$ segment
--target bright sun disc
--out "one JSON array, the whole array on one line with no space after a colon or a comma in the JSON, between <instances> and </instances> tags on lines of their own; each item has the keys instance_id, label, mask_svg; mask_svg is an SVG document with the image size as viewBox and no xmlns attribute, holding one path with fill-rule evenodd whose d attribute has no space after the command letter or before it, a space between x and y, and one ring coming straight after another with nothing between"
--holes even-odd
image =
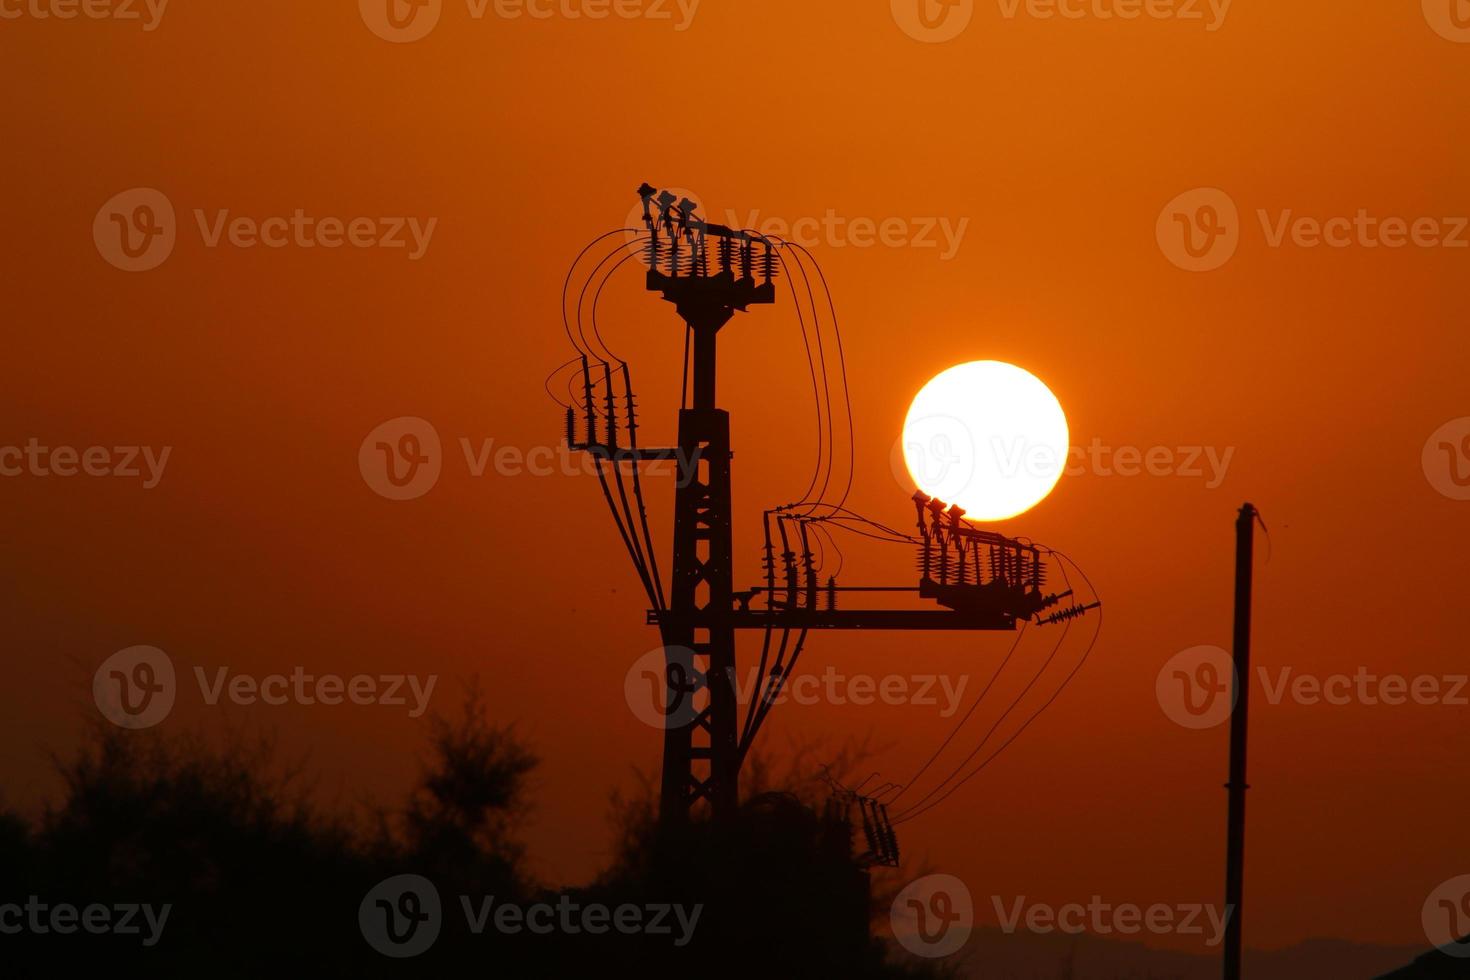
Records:
<instances>
[{"instance_id":1,"label":"bright sun disc","mask_svg":"<svg viewBox=\"0 0 1470 980\"><path fill-rule=\"evenodd\" d=\"M1025 370L1004 362L987 360L961 364L944 371L927 383L914 399L904 423L902 446L905 463L916 486L927 495L963 508L971 519L986 521L1002 520L1025 512L1045 498L1059 480L1067 461L1070 445L1067 419L1058 400L1043 382Z\"/></svg>"}]
</instances>

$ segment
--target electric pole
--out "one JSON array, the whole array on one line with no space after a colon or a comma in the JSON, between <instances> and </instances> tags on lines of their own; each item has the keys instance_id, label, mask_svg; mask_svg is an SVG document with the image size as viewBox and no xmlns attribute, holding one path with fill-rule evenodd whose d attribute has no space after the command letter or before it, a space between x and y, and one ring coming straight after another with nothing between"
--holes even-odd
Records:
<instances>
[{"instance_id":1,"label":"electric pole","mask_svg":"<svg viewBox=\"0 0 1470 980\"><path fill-rule=\"evenodd\" d=\"M798 542L788 540L785 517L778 518L782 548L776 555L767 512L765 584L736 592L734 581L730 420L717 401L717 337L738 311L776 302L775 281L783 265L779 242L758 233L709 223L698 216L695 203L645 184L639 189L647 238L639 241L647 265L646 288L673 304L686 329L689 398L679 413L676 449L639 449L629 369L622 364L626 419L620 423L613 394L614 368L603 361L604 406L598 407L590 361L582 354L584 439L577 438L575 409L567 410L567 443L594 456L606 499L653 604L646 621L659 628L665 656L667 698L659 817L665 827L683 825L703 800L716 820L728 819L738 810L740 765L793 668L811 630L1014 630L1020 621L1055 623L1078 617L1098 604L1072 605L1041 619L1040 613L1072 593L1044 593L1046 565L1039 547L971 526L959 508L916 494L919 535L914 537L922 572L917 587L850 587L818 582L803 516L797 516ZM673 522L673 562L668 600L663 600L637 472L641 462L672 459L680 463ZM736 636L742 629L764 631L759 690L741 723L736 687ZM851 594L909 592L944 609L838 608ZM896 863L897 845L885 811L862 800L865 827L873 827L875 861ZM643 530L641 542L621 476L627 462ZM783 635L768 672L773 632ZM607 476L614 478L623 510L620 514Z\"/></svg>"},{"instance_id":2,"label":"electric pole","mask_svg":"<svg viewBox=\"0 0 1470 980\"><path fill-rule=\"evenodd\" d=\"M1242 919L1247 769L1248 725L1250 682L1250 641L1253 559L1253 535L1258 513L1252 504L1247 503L1240 508L1236 524L1235 598L1233 635L1234 697L1230 729L1229 798L1227 824L1226 932L1224 954L1224 980L1240 980L1242 965Z\"/></svg>"}]
</instances>

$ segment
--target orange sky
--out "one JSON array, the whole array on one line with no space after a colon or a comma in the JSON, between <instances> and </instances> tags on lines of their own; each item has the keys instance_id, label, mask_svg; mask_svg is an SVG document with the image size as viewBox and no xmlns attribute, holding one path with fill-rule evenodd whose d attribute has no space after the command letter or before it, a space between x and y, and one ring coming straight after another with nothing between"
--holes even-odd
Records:
<instances>
[{"instance_id":1,"label":"orange sky","mask_svg":"<svg viewBox=\"0 0 1470 980\"><path fill-rule=\"evenodd\" d=\"M552 881L582 881L604 856L606 793L659 760L658 738L623 703L624 673L657 640L591 478L469 475L457 440L529 449L557 444L561 419L540 385L568 353L557 306L566 266L587 241L624 220L641 180L696 189L714 216L965 221L957 250L815 242L841 314L858 427L855 506L906 527L913 511L888 462L908 400L932 374L964 359L1008 359L1044 378L1067 409L1075 445L1233 449L1222 485L1182 476L1072 476L1033 512L1002 525L1076 557L1108 602L1104 636L1080 680L998 763L904 833L906 850L990 893L1049 901L1217 902L1222 880L1225 731L1186 732L1159 710L1154 681L1165 660L1195 644L1228 645L1232 518L1243 499L1258 504L1271 530L1270 562L1259 565L1256 661L1275 672L1461 674L1470 505L1437 492L1420 465L1425 440L1445 421L1468 415L1463 248L1270 245L1281 216L1449 218L1470 214L1463 107L1470 49L1434 32L1417 5L1235 1L1219 26L1176 18L1048 18L982 1L966 31L944 44L911 39L883 3L702 0L684 31L672 18L473 17L463 0L445 0L439 25L420 41L393 45L370 32L353 3L177 4L158 23L34 17L34 0L0 0L0 76L6 88L3 219L8 364L2 445L173 447L157 488L122 478L4 477L8 681L0 690L0 776L11 802L28 805L54 789L41 752L75 744L95 667L121 647L152 643L186 669L440 674L436 708L452 709L457 679L479 673L498 717L517 720L543 756L529 841L537 868ZM1462 866L1466 707L1272 704L1258 694L1253 719L1248 941L1272 946L1321 935L1420 945L1423 898ZM802 492L813 448L801 341L785 292L781 306L738 319L724 334L721 399L734 417L738 582L756 578L759 511ZM194 697L165 724L275 728L342 799L400 792L414 770L422 725L384 707L206 708ZM292 216L438 219L426 249L210 247L194 216ZM635 363L648 441L671 440L680 344L678 320L630 274L609 300L604 332ZM823 705L774 714L767 741L874 734L884 778L904 779L953 724L931 708ZM987 676L1008 636L814 637L805 665L851 672ZM362 438L386 418L430 419L445 442L444 475L423 499L391 503L368 489L355 462ZM178 212L177 248L155 271L126 273L103 261L90 230L103 202L132 187L157 188ZM1239 250L1212 272L1180 270L1155 240L1160 210L1181 192L1219 187L1239 209ZM853 544L850 575L907 583L910 554Z\"/></svg>"}]
</instances>

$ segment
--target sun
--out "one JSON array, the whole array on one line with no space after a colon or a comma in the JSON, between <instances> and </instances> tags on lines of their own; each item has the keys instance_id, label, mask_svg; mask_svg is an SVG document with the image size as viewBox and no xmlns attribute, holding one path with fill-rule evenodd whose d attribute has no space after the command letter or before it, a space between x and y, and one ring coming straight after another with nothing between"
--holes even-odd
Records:
<instances>
[{"instance_id":1,"label":"sun","mask_svg":"<svg viewBox=\"0 0 1470 980\"><path fill-rule=\"evenodd\" d=\"M1024 513L1045 498L1058 482L1067 461L1071 441L1066 416L1057 398L1041 380L1022 368L1001 361L987 360L963 363L942 372L925 385L913 400L903 427L902 445L905 464L916 486L927 495L963 508L970 519L993 522Z\"/></svg>"}]
</instances>

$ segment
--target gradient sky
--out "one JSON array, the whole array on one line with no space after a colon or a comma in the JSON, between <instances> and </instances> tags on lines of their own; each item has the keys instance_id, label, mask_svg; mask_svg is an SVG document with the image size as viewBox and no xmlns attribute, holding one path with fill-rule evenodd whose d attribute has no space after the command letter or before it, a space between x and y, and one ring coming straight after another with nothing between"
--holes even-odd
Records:
<instances>
[{"instance_id":1,"label":"gradient sky","mask_svg":"<svg viewBox=\"0 0 1470 980\"><path fill-rule=\"evenodd\" d=\"M463 0L447 0L433 32L401 45L375 36L354 3L253 2L170 5L155 30L119 20L0 19L0 76L7 90L0 204L8 352L1 445L173 447L162 481L27 475L3 478L7 683L0 687L0 777L10 804L30 807L57 789L43 752L72 748L90 711L91 672L117 649L152 643L187 671L439 674L434 708L452 711L460 679L479 674L495 716L516 722L542 755L528 840L536 869L553 882L584 881L607 855L606 795L659 761L658 735L627 709L622 684L631 662L658 643L592 478L469 474L458 440L530 449L558 444L561 420L541 381L570 354L557 309L567 265L588 240L623 223L641 181L695 189L713 216L966 222L958 249L813 241L841 313L857 428L854 506L905 527L913 510L889 460L909 399L930 376L966 359L1007 359L1044 378L1068 411L1074 445L1233 451L1223 483L1187 476L1068 475L1042 506L1001 526L1069 552L1107 601L1104 634L1075 685L997 763L903 833L906 851L990 894L1054 902L1218 902L1222 879L1226 730L1189 731L1168 720L1154 695L1157 673L1181 649L1229 642L1232 518L1244 499L1258 504L1271 531L1258 568L1256 659L1274 673L1452 675L1466 672L1463 606L1470 505L1438 491L1420 459L1432 432L1469 412L1464 248L1271 245L1281 216L1453 219L1470 213L1464 107L1470 47L1438 34L1418 4L1234 1L1223 21L1041 17L982 1L964 33L942 44L909 37L885 2L703 0L685 30L672 18L473 17ZM1248 941L1271 947L1323 935L1421 946L1424 897L1464 866L1466 707L1270 704L1258 688L1253 711ZM814 450L807 370L792 307L740 317L725 333L721 399L734 418L738 581L755 581L760 510L802 493ZM328 797L392 799L417 767L423 724L387 707L211 708L182 697L166 728L275 730L288 756L306 755ZM673 312L628 274L610 291L603 332L635 364L648 442L672 440L681 337ZM819 705L776 712L766 743L873 736L884 779L905 779L953 724L932 707ZM193 215L288 216L438 219L427 249L209 247ZM814 637L805 666L861 674L989 675L1009 636ZM429 419L445 443L442 478L422 499L395 503L373 493L358 468L358 446L376 425L402 415ZM155 271L126 273L104 261L91 230L105 201L133 187L157 188L178 211L176 250ZM1220 188L1238 208L1238 251L1209 273L1179 269L1155 235L1162 208L1193 188ZM909 582L910 554L854 542L847 580ZM653 511L666 533L667 492Z\"/></svg>"}]
</instances>

